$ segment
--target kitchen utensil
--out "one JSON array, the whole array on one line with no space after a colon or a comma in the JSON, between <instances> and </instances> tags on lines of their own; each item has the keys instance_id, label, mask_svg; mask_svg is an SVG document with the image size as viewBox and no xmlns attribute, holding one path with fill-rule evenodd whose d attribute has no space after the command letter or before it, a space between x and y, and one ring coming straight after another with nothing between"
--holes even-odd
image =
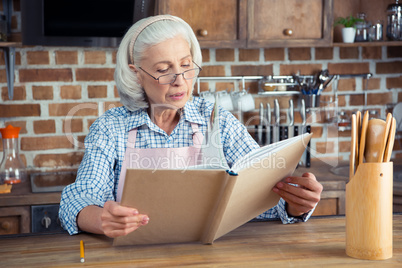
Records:
<instances>
[{"instance_id":1,"label":"kitchen utensil","mask_svg":"<svg viewBox=\"0 0 402 268\"><path fill-rule=\"evenodd\" d=\"M363 159L364 155L366 142L367 128L369 119L368 112L367 110L364 114L362 122L361 135L360 134L359 152L359 157L358 155L359 160L359 164L360 166L363 162Z\"/></svg>"},{"instance_id":2,"label":"kitchen utensil","mask_svg":"<svg viewBox=\"0 0 402 268\"><path fill-rule=\"evenodd\" d=\"M386 124L384 120L378 119L372 119L368 121L367 131L365 145L364 158L365 156L365 162L382 162L383 155L380 156L383 144L384 134L386 130ZM379 161L380 157L382 159Z\"/></svg>"},{"instance_id":3,"label":"kitchen utensil","mask_svg":"<svg viewBox=\"0 0 402 268\"><path fill-rule=\"evenodd\" d=\"M288 138L292 138L294 135L294 111L293 100L291 99L289 99L289 116L288 133Z\"/></svg>"},{"instance_id":4,"label":"kitchen utensil","mask_svg":"<svg viewBox=\"0 0 402 268\"><path fill-rule=\"evenodd\" d=\"M275 99L274 102L274 118L275 118L273 130L273 142L275 143L279 141L280 129L280 109L278 99Z\"/></svg>"},{"instance_id":5,"label":"kitchen utensil","mask_svg":"<svg viewBox=\"0 0 402 268\"><path fill-rule=\"evenodd\" d=\"M392 118L392 120L388 137L386 147L385 149L383 162L390 162L391 157L394 143L395 139L396 125L396 119L394 118Z\"/></svg>"},{"instance_id":6,"label":"kitchen utensil","mask_svg":"<svg viewBox=\"0 0 402 268\"><path fill-rule=\"evenodd\" d=\"M271 144L271 110L270 105L268 102L266 105L266 134L265 143L267 144Z\"/></svg>"},{"instance_id":7,"label":"kitchen utensil","mask_svg":"<svg viewBox=\"0 0 402 268\"><path fill-rule=\"evenodd\" d=\"M391 125L393 120L393 117L391 113L388 113L387 116L385 124L385 128L383 134L381 142L380 150L377 158L377 162L383 162L384 155L387 144L387 142Z\"/></svg>"},{"instance_id":8,"label":"kitchen utensil","mask_svg":"<svg viewBox=\"0 0 402 268\"><path fill-rule=\"evenodd\" d=\"M263 135L264 117L264 112L263 103L260 103L259 114L259 124L257 126L257 143L261 146L265 145L264 144L263 139Z\"/></svg>"},{"instance_id":9,"label":"kitchen utensil","mask_svg":"<svg viewBox=\"0 0 402 268\"><path fill-rule=\"evenodd\" d=\"M386 34L388 39L391 40L402 40L402 4L400 4L398 0L396 0L394 5L392 4L388 5L387 10L387 29Z\"/></svg>"},{"instance_id":10,"label":"kitchen utensil","mask_svg":"<svg viewBox=\"0 0 402 268\"><path fill-rule=\"evenodd\" d=\"M361 132L361 124L362 126L361 117L361 113L362 112L358 111L356 113L356 138L355 155L355 170L357 170L359 162L359 147Z\"/></svg>"},{"instance_id":11,"label":"kitchen utensil","mask_svg":"<svg viewBox=\"0 0 402 268\"><path fill-rule=\"evenodd\" d=\"M355 158L356 153L357 133L358 130L357 125L356 115L354 114L352 115L351 134L351 146L350 153L351 151L349 162L349 177L350 179L353 177L355 170L355 164L356 156Z\"/></svg>"}]
</instances>

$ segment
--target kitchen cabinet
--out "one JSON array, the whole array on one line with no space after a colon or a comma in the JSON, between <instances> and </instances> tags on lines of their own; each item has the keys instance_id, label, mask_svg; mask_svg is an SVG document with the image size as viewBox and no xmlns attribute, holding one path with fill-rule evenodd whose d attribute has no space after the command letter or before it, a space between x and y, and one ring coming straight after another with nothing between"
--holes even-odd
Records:
<instances>
[{"instance_id":1,"label":"kitchen cabinet","mask_svg":"<svg viewBox=\"0 0 402 268\"><path fill-rule=\"evenodd\" d=\"M24 233L30 233L30 210L28 206L22 206L20 207L4 207L0 208L0 235L6 235Z\"/></svg>"},{"instance_id":2,"label":"kitchen cabinet","mask_svg":"<svg viewBox=\"0 0 402 268\"><path fill-rule=\"evenodd\" d=\"M177 0L158 0L157 5L157 14L170 14L180 17L190 24L197 36L201 47L214 47L218 48L225 47L259 47L328 46L332 44L332 0L217 0L189 0L185 1Z\"/></svg>"},{"instance_id":3,"label":"kitchen cabinet","mask_svg":"<svg viewBox=\"0 0 402 268\"><path fill-rule=\"evenodd\" d=\"M156 14L168 14L177 16L189 23L196 35L200 43L201 47L245 47L246 43L246 35L245 31L246 19L246 0L240 0L189 0L183 1L181 0L157 0Z\"/></svg>"},{"instance_id":4,"label":"kitchen cabinet","mask_svg":"<svg viewBox=\"0 0 402 268\"><path fill-rule=\"evenodd\" d=\"M332 12L333 0L248 0L247 15L248 24L247 25L247 47L272 47L283 46L287 47L326 46L330 45L332 41L332 31L331 27L333 19Z\"/></svg>"}]
</instances>

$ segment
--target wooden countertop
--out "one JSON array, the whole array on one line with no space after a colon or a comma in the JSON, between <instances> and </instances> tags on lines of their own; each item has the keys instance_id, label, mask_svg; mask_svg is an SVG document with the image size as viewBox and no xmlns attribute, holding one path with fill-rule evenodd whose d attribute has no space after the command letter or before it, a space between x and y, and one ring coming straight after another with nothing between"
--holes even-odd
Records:
<instances>
[{"instance_id":1,"label":"wooden countertop","mask_svg":"<svg viewBox=\"0 0 402 268\"><path fill-rule=\"evenodd\" d=\"M1 238L0 248L1 262L4 267L16 266L21 267L34 266L47 267L83 265L97 267L153 267L180 266L215 267L219 266L232 267L319 267L330 266L337 267L364 266L383 267L387 265L399 266L402 261L402 214L394 215L393 228L393 257L387 260L377 261L362 260L351 258L345 254L345 217L328 217L312 218L306 223L283 225L279 221L259 222L251 222L244 225L215 241L214 245L204 245L197 243L174 244L146 246L118 247L112 247L112 239L100 235L82 234L71 236L66 234L40 235ZM80 264L79 240L85 241L85 264Z\"/></svg>"}]
</instances>

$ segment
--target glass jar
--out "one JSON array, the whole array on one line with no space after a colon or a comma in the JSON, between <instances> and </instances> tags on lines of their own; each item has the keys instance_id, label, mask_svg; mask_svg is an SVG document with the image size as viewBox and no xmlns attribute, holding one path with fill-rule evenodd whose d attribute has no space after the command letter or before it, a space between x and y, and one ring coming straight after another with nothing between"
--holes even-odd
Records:
<instances>
[{"instance_id":1,"label":"glass jar","mask_svg":"<svg viewBox=\"0 0 402 268\"><path fill-rule=\"evenodd\" d=\"M356 29L355 42L364 42L369 41L369 36L370 26L371 26L369 22L367 21L366 20L366 14L364 13L358 13L357 16L357 18L361 19L363 21L357 21L355 25Z\"/></svg>"},{"instance_id":2,"label":"glass jar","mask_svg":"<svg viewBox=\"0 0 402 268\"><path fill-rule=\"evenodd\" d=\"M392 4L388 5L387 10L387 29L386 34L388 39L392 41L395 41L402 40L402 28L401 30L402 24L402 4L400 4L398 0L396 0L395 4Z\"/></svg>"},{"instance_id":3,"label":"glass jar","mask_svg":"<svg viewBox=\"0 0 402 268\"><path fill-rule=\"evenodd\" d=\"M24 164L21 160L19 154L19 148L18 135L21 128L9 125L5 128L1 128L0 130L3 142L3 158L0 165L0 184L15 184L23 182L26 180L26 169Z\"/></svg>"}]
</instances>

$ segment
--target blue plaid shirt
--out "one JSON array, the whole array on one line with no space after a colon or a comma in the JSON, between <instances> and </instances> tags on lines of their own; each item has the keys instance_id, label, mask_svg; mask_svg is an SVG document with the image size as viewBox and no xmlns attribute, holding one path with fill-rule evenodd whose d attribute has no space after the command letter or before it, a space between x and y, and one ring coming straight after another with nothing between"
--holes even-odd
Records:
<instances>
[{"instance_id":1,"label":"blue plaid shirt","mask_svg":"<svg viewBox=\"0 0 402 268\"><path fill-rule=\"evenodd\" d=\"M145 109L132 112L123 107L114 108L109 110L95 121L91 126L89 133L85 139L85 154L78 170L77 177L75 183L69 185L63 190L60 205L59 216L62 225L71 235L79 232L76 220L78 213L85 207L91 205L102 207L106 201L115 200L119 178L126 148L129 130L137 128L136 148L186 147L193 145L191 123L197 123L200 130L204 135L212 112L213 104L195 96L192 101L187 101L178 124L170 135L165 132L152 122ZM245 126L240 123L231 113L219 107L220 132L223 149L227 161L230 167L238 158L259 147L259 146L249 134ZM277 205L266 212L257 217L257 219L280 218L283 223L291 223L301 221L306 221L309 215L301 218L288 217L285 207L285 202L281 199Z\"/></svg>"}]
</instances>

